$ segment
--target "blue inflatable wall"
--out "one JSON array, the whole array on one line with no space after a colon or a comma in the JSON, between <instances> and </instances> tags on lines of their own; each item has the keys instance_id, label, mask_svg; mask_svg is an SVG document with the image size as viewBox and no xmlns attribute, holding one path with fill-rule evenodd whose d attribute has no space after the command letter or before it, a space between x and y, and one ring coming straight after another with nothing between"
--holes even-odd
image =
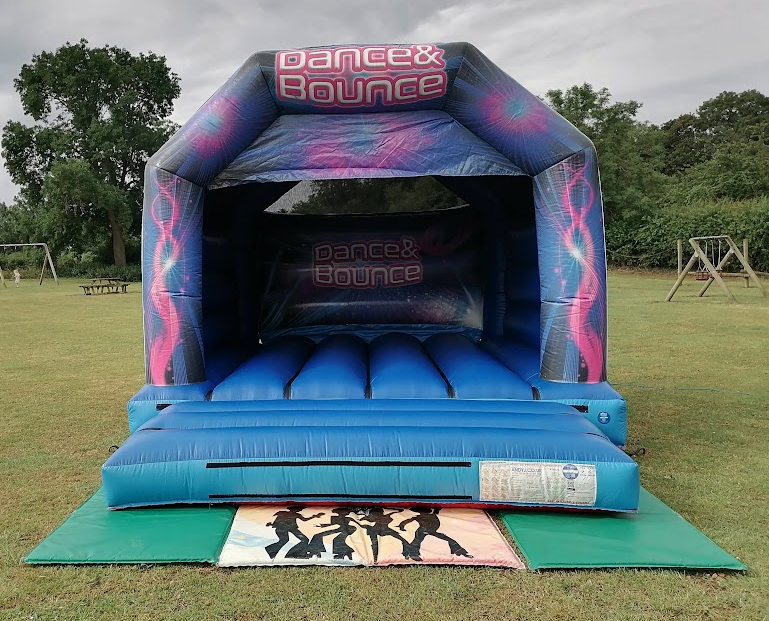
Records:
<instances>
[{"instance_id":1,"label":"blue inflatable wall","mask_svg":"<svg viewBox=\"0 0 769 621\"><path fill-rule=\"evenodd\" d=\"M467 43L330 47L258 53L251 57L146 165L143 234L143 292L147 385L128 403L131 437L104 465L104 484L111 507L185 502L328 501L561 507L629 511L637 507L638 471L619 448L626 439L626 404L606 381L606 273L602 207L595 150L587 138ZM467 202L462 207L427 213L301 216L264 211L301 180L432 176Z\"/></svg>"}]
</instances>

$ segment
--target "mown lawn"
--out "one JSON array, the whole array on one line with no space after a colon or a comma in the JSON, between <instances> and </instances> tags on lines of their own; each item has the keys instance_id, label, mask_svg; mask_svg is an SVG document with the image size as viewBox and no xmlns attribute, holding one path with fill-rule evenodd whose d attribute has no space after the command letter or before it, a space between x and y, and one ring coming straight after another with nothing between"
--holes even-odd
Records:
<instances>
[{"instance_id":1,"label":"mown lawn","mask_svg":"<svg viewBox=\"0 0 769 621\"><path fill-rule=\"evenodd\" d=\"M741 306L728 305L715 286L706 300L696 299L693 280L668 304L662 302L674 277L612 273L610 277L610 378L630 403L631 443L648 449L640 460L643 485L750 567L748 576L695 575L672 571L592 571L543 573L433 567L362 569L303 568L299 569L224 570L197 566L32 567L20 565L20 559L99 486L99 468L111 447L126 438L125 402L144 383L141 326L141 298L136 285L130 295L80 296L76 281L65 281L59 286L24 281L21 288L0 291L0 619L112 620L315 619L375 620L586 619L769 619L769 302L735 282L731 284Z\"/></svg>"}]
</instances>

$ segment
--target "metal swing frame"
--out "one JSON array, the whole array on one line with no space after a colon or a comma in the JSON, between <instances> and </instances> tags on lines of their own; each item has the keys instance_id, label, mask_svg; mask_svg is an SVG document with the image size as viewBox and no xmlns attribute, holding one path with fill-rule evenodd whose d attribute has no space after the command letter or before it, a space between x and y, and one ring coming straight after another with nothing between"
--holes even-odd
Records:
<instances>
[{"instance_id":1,"label":"metal swing frame","mask_svg":"<svg viewBox=\"0 0 769 621\"><path fill-rule=\"evenodd\" d=\"M689 261L679 274L676 282L667 296L665 301L669 302L697 262L703 264L710 275L696 297L703 297L713 281L717 282L730 302L738 303L736 299L727 286L720 273L724 266L732 256L736 256L740 262L748 278L753 281L764 297L769 297L769 294L738 247L728 235L690 237L689 242L694 251ZM713 264L701 247L700 242L717 241L725 241L730 248L723 257L719 257L718 265Z\"/></svg>"},{"instance_id":2,"label":"metal swing frame","mask_svg":"<svg viewBox=\"0 0 769 621\"><path fill-rule=\"evenodd\" d=\"M0 248L36 247L42 247L44 250L43 264L39 281L39 284L42 285L47 264L49 266L55 282L58 286L59 282L49 249L46 243L18 243L16 244L0 244ZM7 290L7 285L2 273L2 268L0 265L0 282Z\"/></svg>"}]
</instances>

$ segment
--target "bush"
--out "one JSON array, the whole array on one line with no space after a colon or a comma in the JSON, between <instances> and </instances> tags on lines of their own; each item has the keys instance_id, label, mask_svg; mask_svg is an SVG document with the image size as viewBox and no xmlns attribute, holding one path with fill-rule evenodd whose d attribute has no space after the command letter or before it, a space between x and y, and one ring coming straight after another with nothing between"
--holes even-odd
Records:
<instances>
[{"instance_id":1,"label":"bush","mask_svg":"<svg viewBox=\"0 0 769 621\"><path fill-rule=\"evenodd\" d=\"M18 269L23 279L32 279L39 278L43 262L44 253L41 247L25 247L15 250L6 250L0 253L0 266L4 271L4 275L8 277L8 272L12 273L14 269Z\"/></svg>"},{"instance_id":2,"label":"bush","mask_svg":"<svg viewBox=\"0 0 769 621\"><path fill-rule=\"evenodd\" d=\"M128 265L120 267L112 265L96 265L91 268L91 274L90 278L100 277L105 278L119 278L126 282L141 282L142 278L141 266L137 264Z\"/></svg>"},{"instance_id":3,"label":"bush","mask_svg":"<svg viewBox=\"0 0 769 621\"><path fill-rule=\"evenodd\" d=\"M704 203L685 206L668 206L644 217L638 225L630 226L619 221L607 226L607 251L610 265L672 269L677 267L676 239L684 240L684 262L692 255L688 239L696 236L729 235L741 250L743 238L749 240L749 261L754 270L769 272L769 197L749 201ZM739 264L735 259L731 259L726 269L739 270Z\"/></svg>"},{"instance_id":4,"label":"bush","mask_svg":"<svg viewBox=\"0 0 769 621\"><path fill-rule=\"evenodd\" d=\"M74 250L63 250L54 259L54 264L58 277L69 278L118 278L127 282L141 282L141 266L133 263L123 267L105 264L100 261L96 253L87 251L79 255ZM6 276L15 269L19 269L23 279L32 279L39 278L43 263L44 254L42 248L24 248L14 251L0 252L0 264ZM50 278L50 271L46 266L46 273Z\"/></svg>"},{"instance_id":5,"label":"bush","mask_svg":"<svg viewBox=\"0 0 769 621\"><path fill-rule=\"evenodd\" d=\"M141 267L137 263L122 267L102 263L96 253L89 251L79 254L73 250L69 249L61 252L54 258L54 264L59 277L70 278L95 278L99 277L110 278L119 278L128 282L141 282ZM42 253L38 253L37 257L33 256L23 264L26 272L39 275L42 264ZM26 277L23 270L22 275Z\"/></svg>"},{"instance_id":6,"label":"bush","mask_svg":"<svg viewBox=\"0 0 769 621\"><path fill-rule=\"evenodd\" d=\"M56 265L59 277L82 278L119 278L124 281L129 282L141 282L141 266L134 264L121 267L90 262L87 263L79 262L73 265L69 264Z\"/></svg>"}]
</instances>

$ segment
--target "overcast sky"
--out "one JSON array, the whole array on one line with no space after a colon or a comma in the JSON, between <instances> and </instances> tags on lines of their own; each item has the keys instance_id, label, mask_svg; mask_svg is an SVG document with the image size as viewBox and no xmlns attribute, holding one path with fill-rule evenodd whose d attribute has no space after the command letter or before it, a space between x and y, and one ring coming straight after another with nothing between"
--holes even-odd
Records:
<instances>
[{"instance_id":1,"label":"overcast sky","mask_svg":"<svg viewBox=\"0 0 769 621\"><path fill-rule=\"evenodd\" d=\"M618 100L635 99L643 102L641 118L659 123L691 110L722 91L755 88L769 94L769 0L471 0L394 0L363 2L348 0L130 0L0 0L0 126L10 119L24 119L12 82L23 64L41 50L52 51L64 43L85 37L93 45L113 44L136 53L150 51L166 56L171 67L181 78L182 90L173 119L182 124L251 53L261 50L344 43L469 41L535 94L584 82L607 87ZM11 201L16 191L2 166L0 173L0 201Z\"/></svg>"}]
</instances>

